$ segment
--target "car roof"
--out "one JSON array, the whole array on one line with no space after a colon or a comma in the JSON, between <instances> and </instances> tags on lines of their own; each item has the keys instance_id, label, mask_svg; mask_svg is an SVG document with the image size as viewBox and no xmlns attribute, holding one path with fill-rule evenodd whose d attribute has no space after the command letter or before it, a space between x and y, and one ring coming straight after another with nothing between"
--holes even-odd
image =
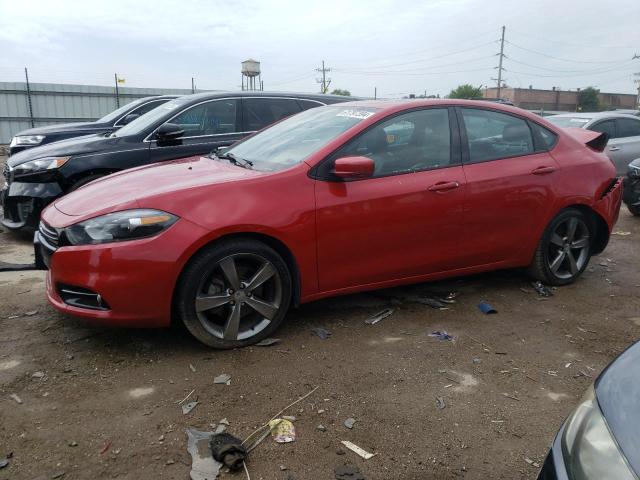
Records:
<instances>
[{"instance_id":1,"label":"car roof","mask_svg":"<svg viewBox=\"0 0 640 480\"><path fill-rule=\"evenodd\" d=\"M561 114L549 116L546 118L580 118L589 119L616 118L633 118L638 119L638 117L630 114L625 113L621 113L613 111L608 111L606 112L580 112Z\"/></svg>"},{"instance_id":2,"label":"car roof","mask_svg":"<svg viewBox=\"0 0 640 480\"><path fill-rule=\"evenodd\" d=\"M246 90L244 91L221 91L197 93L183 96L182 99L191 103L196 103L205 100L220 98L249 97L263 97L267 98L272 97L290 97L302 99L307 99L321 101L329 100L335 102L343 102L346 100L361 100L357 97L353 97L327 94L278 91L260 91Z\"/></svg>"}]
</instances>

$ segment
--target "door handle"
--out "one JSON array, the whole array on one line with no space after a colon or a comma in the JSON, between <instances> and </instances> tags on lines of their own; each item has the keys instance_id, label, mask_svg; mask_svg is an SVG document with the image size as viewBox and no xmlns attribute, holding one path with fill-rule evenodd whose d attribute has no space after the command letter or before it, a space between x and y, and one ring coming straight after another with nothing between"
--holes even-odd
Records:
<instances>
[{"instance_id":1,"label":"door handle","mask_svg":"<svg viewBox=\"0 0 640 480\"><path fill-rule=\"evenodd\" d=\"M542 175L552 173L556 170L555 167L549 166L540 166L542 167L538 167L531 171L532 174L538 175Z\"/></svg>"},{"instance_id":2,"label":"door handle","mask_svg":"<svg viewBox=\"0 0 640 480\"><path fill-rule=\"evenodd\" d=\"M455 181L450 181L452 182L439 182L435 184L428 187L429 192L430 191L439 192L451 190L460 187L459 183Z\"/></svg>"},{"instance_id":3,"label":"door handle","mask_svg":"<svg viewBox=\"0 0 640 480\"><path fill-rule=\"evenodd\" d=\"M611 146L609 149L609 151L617 151L621 149L619 146Z\"/></svg>"}]
</instances>

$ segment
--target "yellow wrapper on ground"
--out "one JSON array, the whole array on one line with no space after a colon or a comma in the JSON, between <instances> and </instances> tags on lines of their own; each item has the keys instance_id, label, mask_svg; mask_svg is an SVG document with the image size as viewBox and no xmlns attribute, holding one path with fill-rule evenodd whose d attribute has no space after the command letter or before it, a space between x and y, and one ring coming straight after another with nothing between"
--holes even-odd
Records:
<instances>
[{"instance_id":1,"label":"yellow wrapper on ground","mask_svg":"<svg viewBox=\"0 0 640 480\"><path fill-rule=\"evenodd\" d=\"M296 435L295 428L292 422L288 420L279 418L269 421L269 426L272 436L277 443L285 443L294 442Z\"/></svg>"}]
</instances>

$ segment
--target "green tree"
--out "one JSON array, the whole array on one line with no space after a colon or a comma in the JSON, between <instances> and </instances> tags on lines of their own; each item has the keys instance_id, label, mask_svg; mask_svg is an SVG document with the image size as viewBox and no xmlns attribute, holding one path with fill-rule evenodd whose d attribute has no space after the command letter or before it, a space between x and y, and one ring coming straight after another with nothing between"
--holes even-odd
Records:
<instances>
[{"instance_id":1,"label":"green tree","mask_svg":"<svg viewBox=\"0 0 640 480\"><path fill-rule=\"evenodd\" d=\"M331 94L336 95L347 96L351 96L351 94L348 90L342 89L334 89L331 93Z\"/></svg>"},{"instance_id":2,"label":"green tree","mask_svg":"<svg viewBox=\"0 0 640 480\"><path fill-rule=\"evenodd\" d=\"M601 108L598 96L600 90L593 87L588 87L583 89L578 92L578 110L585 112L592 112L597 111Z\"/></svg>"},{"instance_id":3,"label":"green tree","mask_svg":"<svg viewBox=\"0 0 640 480\"><path fill-rule=\"evenodd\" d=\"M471 84L464 84L460 85L451 91L448 97L454 99L479 99L483 98L482 92L480 88L472 86Z\"/></svg>"}]
</instances>

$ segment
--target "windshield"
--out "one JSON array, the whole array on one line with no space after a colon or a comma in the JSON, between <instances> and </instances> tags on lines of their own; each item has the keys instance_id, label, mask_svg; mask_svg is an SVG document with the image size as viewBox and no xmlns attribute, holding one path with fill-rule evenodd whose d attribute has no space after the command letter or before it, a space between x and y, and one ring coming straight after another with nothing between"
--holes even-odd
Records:
<instances>
[{"instance_id":1,"label":"windshield","mask_svg":"<svg viewBox=\"0 0 640 480\"><path fill-rule=\"evenodd\" d=\"M374 108L335 106L328 106L311 109L291 117L247 139L227 152L235 157L249 162L255 169L265 171L278 171L302 162L307 157L324 146L336 137L363 120L376 113L379 109Z\"/></svg>"},{"instance_id":2,"label":"windshield","mask_svg":"<svg viewBox=\"0 0 640 480\"><path fill-rule=\"evenodd\" d=\"M557 126L563 128L568 127L572 127L581 128L592 119L581 117L576 117L554 116L544 118L553 124Z\"/></svg>"},{"instance_id":3,"label":"windshield","mask_svg":"<svg viewBox=\"0 0 640 480\"><path fill-rule=\"evenodd\" d=\"M115 137L122 137L132 135L137 135L144 132L149 128L156 124L158 120L159 120L166 116L170 116L170 113L185 102L184 100L176 99L165 103L155 108L143 115L135 119L112 134Z\"/></svg>"},{"instance_id":4,"label":"windshield","mask_svg":"<svg viewBox=\"0 0 640 480\"><path fill-rule=\"evenodd\" d=\"M147 101L149 99L140 99L129 103L111 112L98 120L96 122L105 123L110 122L117 119L123 115L128 111L133 108Z\"/></svg>"}]
</instances>

